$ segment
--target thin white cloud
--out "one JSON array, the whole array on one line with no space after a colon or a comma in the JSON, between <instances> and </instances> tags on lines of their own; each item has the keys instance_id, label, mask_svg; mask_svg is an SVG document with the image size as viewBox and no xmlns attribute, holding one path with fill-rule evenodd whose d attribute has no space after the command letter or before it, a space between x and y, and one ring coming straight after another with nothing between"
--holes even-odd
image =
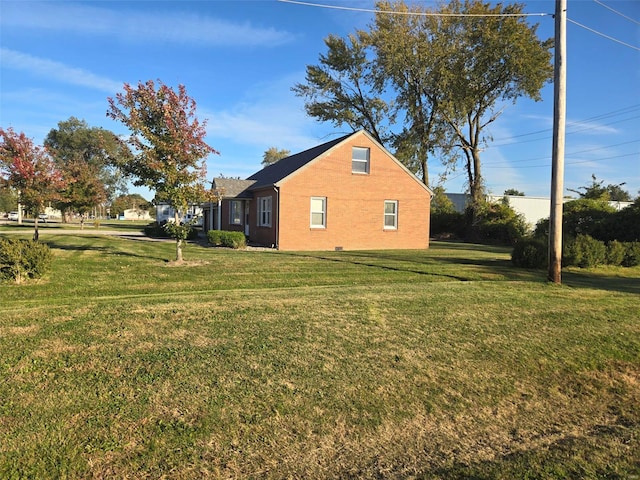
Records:
<instances>
[{"instance_id":1,"label":"thin white cloud","mask_svg":"<svg viewBox=\"0 0 640 480\"><path fill-rule=\"evenodd\" d=\"M166 12L150 10L141 11L122 8L118 10L59 2L23 2L5 1L3 5L2 25L6 26L75 33L83 35L106 36L120 40L147 43L160 41L203 46L258 46L267 47L281 45L293 41L295 36L290 33L272 28L257 27L248 22L234 22L208 16L174 11Z\"/></svg>"},{"instance_id":2,"label":"thin white cloud","mask_svg":"<svg viewBox=\"0 0 640 480\"><path fill-rule=\"evenodd\" d=\"M111 93L118 91L122 88L122 83L108 78L97 75L85 70L69 66L59 62L37 57L6 48L0 48L0 57L2 61L3 68L10 68L25 71L31 74L50 79L54 79L62 83L84 87Z\"/></svg>"},{"instance_id":3,"label":"thin white cloud","mask_svg":"<svg viewBox=\"0 0 640 480\"><path fill-rule=\"evenodd\" d=\"M253 85L249 90L249 97L241 99L230 108L219 111L210 110L201 112L208 121L207 130L209 136L221 138L243 145L252 145L265 150L272 146L289 150L294 153L310 148L332 138L319 138L310 133L322 130L322 134L334 132L331 126L319 126L316 121L306 115L302 100L297 98L290 88L299 80L300 74L291 74L274 81Z\"/></svg>"}]
</instances>

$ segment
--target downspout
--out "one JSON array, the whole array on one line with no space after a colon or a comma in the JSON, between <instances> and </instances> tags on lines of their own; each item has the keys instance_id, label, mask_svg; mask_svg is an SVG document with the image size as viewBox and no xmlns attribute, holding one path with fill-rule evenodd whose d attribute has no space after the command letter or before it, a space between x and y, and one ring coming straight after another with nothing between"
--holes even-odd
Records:
<instances>
[{"instance_id":1,"label":"downspout","mask_svg":"<svg viewBox=\"0 0 640 480\"><path fill-rule=\"evenodd\" d=\"M222 197L218 198L218 210L217 214L218 218L218 226L217 230L221 230L221 205Z\"/></svg>"},{"instance_id":2,"label":"downspout","mask_svg":"<svg viewBox=\"0 0 640 480\"><path fill-rule=\"evenodd\" d=\"M279 191L278 187L274 186L274 189L276 196L277 213L277 217L274 221L275 227L275 249L279 249L279 220L280 214L279 195Z\"/></svg>"}]
</instances>

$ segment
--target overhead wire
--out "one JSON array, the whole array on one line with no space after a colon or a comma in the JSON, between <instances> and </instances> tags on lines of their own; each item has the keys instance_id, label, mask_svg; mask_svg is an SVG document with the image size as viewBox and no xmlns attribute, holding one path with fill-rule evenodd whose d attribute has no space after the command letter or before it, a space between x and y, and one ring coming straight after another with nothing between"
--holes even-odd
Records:
<instances>
[{"instance_id":1,"label":"overhead wire","mask_svg":"<svg viewBox=\"0 0 640 480\"><path fill-rule=\"evenodd\" d=\"M640 48L627 43L605 34L589 27L571 19L567 17L567 22L571 23L587 30L593 33L615 42L640 52Z\"/></svg>"},{"instance_id":2,"label":"overhead wire","mask_svg":"<svg viewBox=\"0 0 640 480\"><path fill-rule=\"evenodd\" d=\"M594 0L595 3L607 9L624 18L638 25L640 25L640 21L634 19L620 12L609 6L598 0Z\"/></svg>"},{"instance_id":3,"label":"overhead wire","mask_svg":"<svg viewBox=\"0 0 640 480\"><path fill-rule=\"evenodd\" d=\"M335 5L322 4L297 0L278 0L279 2L307 6L322 8L369 13L378 13L399 15L422 16L453 17L516 17L539 16L554 16L550 13L518 13L510 14L506 13L486 14L445 13L431 12L409 12L389 11L356 7L350 7Z\"/></svg>"},{"instance_id":4,"label":"overhead wire","mask_svg":"<svg viewBox=\"0 0 640 480\"><path fill-rule=\"evenodd\" d=\"M635 143L639 143L640 140L633 140L610 145L601 146L573 152L566 154L566 157L571 157L577 155L591 152ZM511 164L517 164L521 163L539 161L552 159L550 155L546 155L539 157L531 158L527 159L515 160L508 162ZM502 162L484 162L482 166L488 166L494 168L500 168L496 165L502 164Z\"/></svg>"},{"instance_id":5,"label":"overhead wire","mask_svg":"<svg viewBox=\"0 0 640 480\"><path fill-rule=\"evenodd\" d=\"M637 104L629 106L623 108L584 119L572 122L567 122L568 126L574 125L578 125L583 123L610 117L625 113L630 113L637 110L640 110L640 104ZM510 136L509 138L517 138L543 133L552 132L553 128L548 128L539 130L516 135ZM494 141L498 141L507 140L507 138L503 138L494 139Z\"/></svg>"}]
</instances>

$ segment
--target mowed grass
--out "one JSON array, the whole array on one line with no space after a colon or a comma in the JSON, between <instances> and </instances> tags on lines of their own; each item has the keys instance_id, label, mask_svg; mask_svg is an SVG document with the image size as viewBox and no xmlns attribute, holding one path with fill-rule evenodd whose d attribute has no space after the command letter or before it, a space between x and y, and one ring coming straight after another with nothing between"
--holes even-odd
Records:
<instances>
[{"instance_id":1,"label":"mowed grass","mask_svg":"<svg viewBox=\"0 0 640 480\"><path fill-rule=\"evenodd\" d=\"M427 251L319 252L236 251L191 245L185 250L186 266L173 266L174 244L103 236L45 235L41 236L54 250L53 270L45 279L29 285L0 285L0 478L559 478L638 478L640 470L640 267L565 271L562 287L545 283L545 273L511 268L508 249L437 242Z\"/></svg>"}]
</instances>

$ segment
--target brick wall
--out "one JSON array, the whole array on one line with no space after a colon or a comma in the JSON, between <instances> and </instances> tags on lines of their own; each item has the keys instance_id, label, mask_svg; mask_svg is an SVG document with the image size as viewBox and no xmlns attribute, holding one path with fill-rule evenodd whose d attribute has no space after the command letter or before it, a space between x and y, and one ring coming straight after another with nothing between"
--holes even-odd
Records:
<instances>
[{"instance_id":1,"label":"brick wall","mask_svg":"<svg viewBox=\"0 0 640 480\"><path fill-rule=\"evenodd\" d=\"M283 181L280 191L279 249L283 250L386 249L428 249L429 237L430 196L428 191L364 134L359 134L332 150L324 157L308 164ZM352 146L370 147L370 174L355 174L351 172ZM326 229L310 228L310 197L326 197ZM397 230L384 230L384 200L397 200L398 204ZM255 225L255 212L252 212L252 226ZM277 201L274 197L274 220Z\"/></svg>"},{"instance_id":2,"label":"brick wall","mask_svg":"<svg viewBox=\"0 0 640 480\"><path fill-rule=\"evenodd\" d=\"M278 196L273 188L269 188L262 190L257 190L253 192L253 198L250 204L249 216L250 234L250 241L262 245L271 246L276 244L276 232L278 228L277 220L278 216ZM258 226L258 197L272 197L272 218L271 227Z\"/></svg>"}]
</instances>

